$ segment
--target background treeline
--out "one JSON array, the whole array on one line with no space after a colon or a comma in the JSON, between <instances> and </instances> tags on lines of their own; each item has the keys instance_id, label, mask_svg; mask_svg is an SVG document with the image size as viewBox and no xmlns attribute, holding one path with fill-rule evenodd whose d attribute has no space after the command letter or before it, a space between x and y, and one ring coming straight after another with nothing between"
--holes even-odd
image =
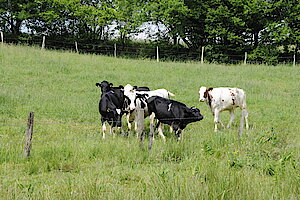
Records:
<instances>
[{"instance_id":1,"label":"background treeline","mask_svg":"<svg viewBox=\"0 0 300 200\"><path fill-rule=\"evenodd\" d=\"M212 62L223 62L240 61L244 59L245 52L248 52L248 60L258 61L270 63L287 62L292 62L295 56L299 63L300 21L300 2L296 0L184 0L94 0L87 1L77 0L0 0L0 31L4 32L8 42L26 42L30 44L41 42L41 36L47 36L47 47L60 48L73 48L76 40L81 51L86 52L113 54L114 48L113 44L117 43L119 51L126 56L155 57L155 51L157 44L160 48L160 57L170 59L200 59L201 47L205 46L205 60ZM133 36L143 31L147 34L147 42L133 39ZM155 34L146 31L149 25L156 26L159 31Z\"/></svg>"}]
</instances>

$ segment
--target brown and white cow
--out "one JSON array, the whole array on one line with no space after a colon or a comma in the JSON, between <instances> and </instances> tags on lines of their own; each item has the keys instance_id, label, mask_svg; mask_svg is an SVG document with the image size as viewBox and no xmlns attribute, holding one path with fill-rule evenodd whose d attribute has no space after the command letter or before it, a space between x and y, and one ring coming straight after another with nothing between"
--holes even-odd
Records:
<instances>
[{"instance_id":1,"label":"brown and white cow","mask_svg":"<svg viewBox=\"0 0 300 200\"><path fill-rule=\"evenodd\" d=\"M231 124L233 121L235 116L234 113L234 109L238 107L242 110L242 117L246 118L245 119L246 127L247 130L249 128L248 121L248 115L246 101L246 96L245 92L241 89L237 88L229 88L225 87L215 88L209 88L201 86L199 90L199 94L200 96L199 101L202 102L206 102L209 106L214 116L215 129L214 127L215 133L218 129L218 128L217 124L220 123L224 128L224 126L220 119L220 112L227 110L230 112L230 120L226 128L230 128Z\"/></svg>"}]
</instances>

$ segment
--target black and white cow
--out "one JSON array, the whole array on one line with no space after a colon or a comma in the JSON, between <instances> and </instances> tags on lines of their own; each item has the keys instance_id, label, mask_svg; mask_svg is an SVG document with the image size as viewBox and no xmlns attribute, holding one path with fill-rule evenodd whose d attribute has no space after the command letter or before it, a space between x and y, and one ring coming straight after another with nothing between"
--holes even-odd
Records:
<instances>
[{"instance_id":1,"label":"black and white cow","mask_svg":"<svg viewBox=\"0 0 300 200\"><path fill-rule=\"evenodd\" d=\"M131 128L131 123L135 120L136 116L136 112L135 111L137 107L144 109L144 117L148 117L149 115L147 105L148 104L144 101L148 98L152 96L158 96L166 98L168 98L171 96L175 96L174 94L169 91L165 89L159 89L148 91L136 91L132 85L128 84L124 87L124 92L125 96L129 99L130 104L129 105L130 115L127 116L128 128L130 132ZM159 132L158 132L161 137L165 142L165 138L162 132L162 128L160 125L158 128ZM137 123L135 123L135 130L137 130ZM137 132L137 136L138 138L138 134Z\"/></svg>"},{"instance_id":2,"label":"black and white cow","mask_svg":"<svg viewBox=\"0 0 300 200\"><path fill-rule=\"evenodd\" d=\"M110 131L114 136L115 127L122 127L122 120L121 120L123 113L125 98L124 93L123 86L116 87L112 87L113 84L106 81L102 81L101 83L96 83L96 87L101 87L101 92L102 90L101 97L99 103L99 112L101 116L102 128L103 138L105 138L106 126L105 122L107 122L110 126Z\"/></svg>"},{"instance_id":3,"label":"black and white cow","mask_svg":"<svg viewBox=\"0 0 300 200\"><path fill-rule=\"evenodd\" d=\"M195 122L199 121L203 119L203 116L201 114L199 109L194 107L189 108L184 104L180 102L173 100L157 96L152 96L154 97L150 97L146 100L150 117L150 126L153 126L155 117L157 120L158 118L159 123L167 124L167 125L171 126L176 134L178 140L180 140L180 137L183 130L189 123Z\"/></svg>"},{"instance_id":4,"label":"black and white cow","mask_svg":"<svg viewBox=\"0 0 300 200\"><path fill-rule=\"evenodd\" d=\"M145 92L150 91L150 88L145 86L141 87L136 86L132 86L129 84L127 84L124 88L125 102L125 106L124 111L126 115L126 118L128 127L128 131L131 132L132 127L131 123L135 121L136 114L136 110L134 109L130 109L130 107L133 103L135 106L135 103L131 101L135 101L135 99L129 97L132 97L132 94L136 94L136 92ZM135 123L135 131L137 128L137 123ZM127 94L131 94L131 96L129 95L125 95Z\"/></svg>"}]
</instances>

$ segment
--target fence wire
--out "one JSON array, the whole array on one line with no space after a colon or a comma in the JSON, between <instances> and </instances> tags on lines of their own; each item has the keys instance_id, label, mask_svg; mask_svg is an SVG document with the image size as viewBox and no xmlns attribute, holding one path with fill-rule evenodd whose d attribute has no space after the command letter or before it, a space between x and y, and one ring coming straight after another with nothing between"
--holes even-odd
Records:
<instances>
[{"instance_id":1,"label":"fence wire","mask_svg":"<svg viewBox=\"0 0 300 200\"><path fill-rule=\"evenodd\" d=\"M91 53L110 56L127 57L138 57L143 58L156 59L157 55L156 54L157 50L156 47L145 47L137 45L135 46L118 46L115 50L115 46L107 43L103 41L100 41L93 43L80 42L74 41L56 40L52 38L47 38L45 44L45 48L49 49L77 51L81 53ZM201 61L201 52L199 49L199 52L182 47L183 48L165 48L161 47L159 50L159 59L162 60L185 61ZM299 54L295 59L294 55L286 56L288 55L277 56L260 56L256 58L252 58L249 54L246 61L249 64L269 64L273 65L280 64L299 64ZM209 63L216 63L223 64L221 63L232 64L241 64L245 62L245 57L244 53L239 54L220 54L216 55L209 50L204 50L204 60ZM41 46L43 39L37 36L38 37L28 38L27 39L21 38L14 38L4 37L4 41L8 43L26 44L29 45ZM272 59L275 57L275 60Z\"/></svg>"},{"instance_id":2,"label":"fence wire","mask_svg":"<svg viewBox=\"0 0 300 200\"><path fill-rule=\"evenodd\" d=\"M68 141L83 140L99 138L102 138L102 136L99 132L99 135L88 136L80 137L62 138L58 139L37 139L31 140L35 143L47 143L61 141ZM34 125L72 125L93 124L98 124L102 123L99 121L90 121L88 122L56 122L52 123L42 122L35 122ZM5 139L0 142L0 145L19 145L24 144L25 139L25 135L19 139L11 140L7 142L4 142ZM300 115L300 113L252 113L254 114L249 113L249 116L262 116L283 115ZM300 128L290 128L292 129L286 128L276 128L272 127L271 129L274 131L295 131L300 133ZM2 124L0 124L0 127L6 127L4 126L13 127L11 126L19 127L21 126L26 127L26 122L22 123ZM212 129L192 129L188 130L183 131L185 132L210 132L214 130ZM194 118L166 118L162 119L159 120L185 120L196 119ZM249 130L257 130L259 129L253 128ZM41 137L40 134L39 137Z\"/></svg>"}]
</instances>

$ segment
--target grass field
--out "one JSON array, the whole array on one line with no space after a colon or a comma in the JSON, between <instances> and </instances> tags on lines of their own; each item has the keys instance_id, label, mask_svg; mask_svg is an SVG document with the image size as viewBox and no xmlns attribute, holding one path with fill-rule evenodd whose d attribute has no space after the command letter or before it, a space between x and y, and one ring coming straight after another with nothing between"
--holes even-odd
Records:
<instances>
[{"instance_id":1,"label":"grass field","mask_svg":"<svg viewBox=\"0 0 300 200\"><path fill-rule=\"evenodd\" d=\"M0 199L254 199L300 199L300 70L299 66L229 65L201 65L197 63L189 63L157 62L149 60L120 59L96 55L80 55L68 52L42 51L36 47L0 45ZM205 119L187 126L181 142L176 142L174 134L166 133L168 141L164 144L156 135L151 154L145 149L139 148L139 141L132 135L128 137L118 136L116 138L108 137L103 141L100 133L101 127L98 105L100 90L94 84L103 80L107 80L117 85L129 83L133 85L148 86L153 89L166 88L177 95L174 99L199 108ZM213 118L206 104L198 102L198 90L201 85L216 87L221 86L240 87L246 91L250 126L250 130L244 131L242 139L237 138L240 110L235 111L237 115L232 128L213 132ZM35 122L31 157L26 160L23 156L23 150L27 119L30 111L35 111ZM229 113L222 113L221 118L225 122L229 122Z\"/></svg>"}]
</instances>

